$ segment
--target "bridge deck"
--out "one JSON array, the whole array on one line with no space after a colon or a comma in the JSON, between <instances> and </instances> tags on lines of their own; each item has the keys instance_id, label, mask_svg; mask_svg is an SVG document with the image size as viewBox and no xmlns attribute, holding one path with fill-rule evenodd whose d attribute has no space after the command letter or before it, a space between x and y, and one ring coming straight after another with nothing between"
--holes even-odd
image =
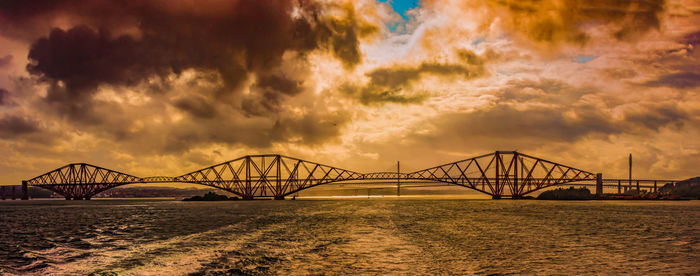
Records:
<instances>
[{"instance_id":1,"label":"bridge deck","mask_svg":"<svg viewBox=\"0 0 700 276\"><path fill-rule=\"evenodd\" d=\"M139 183L187 183L203 185L221 189L249 199L256 197L272 197L280 199L302 190L325 184L355 181L365 182L380 181L394 181L398 182L419 181L435 182L465 187L499 198L504 197L519 197L549 187L563 185L595 185L597 194L604 187L615 187L630 186L630 179L603 179L600 175L514 151L497 151L492 153L441 165L410 173L384 172L360 173L282 155L249 155L208 167L176 177L163 176L139 177L84 163L70 164L23 182L23 186L36 186L51 190L68 198L81 199L88 199L98 193L118 186ZM638 189L678 182L673 180L633 179L632 184Z\"/></svg>"}]
</instances>

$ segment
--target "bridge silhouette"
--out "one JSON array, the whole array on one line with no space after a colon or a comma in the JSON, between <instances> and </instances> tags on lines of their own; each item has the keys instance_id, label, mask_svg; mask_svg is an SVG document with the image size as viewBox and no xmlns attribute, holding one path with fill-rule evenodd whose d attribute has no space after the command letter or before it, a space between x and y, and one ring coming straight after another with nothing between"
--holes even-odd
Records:
<instances>
[{"instance_id":1,"label":"bridge silhouette","mask_svg":"<svg viewBox=\"0 0 700 276\"><path fill-rule=\"evenodd\" d=\"M326 184L354 181L371 182L391 180L402 181L423 181L443 183L464 187L489 195L494 199L505 198L519 198L539 190L554 186L574 183L596 186L596 194L601 194L604 186L614 186L616 181L619 192L622 181L628 181L632 186L632 180L610 179L602 179L602 174L596 174L515 151L497 151L491 153L408 173L392 172L378 172L362 173L277 154L255 155L248 155L175 177L163 176L140 177L84 163L72 163L22 182L23 199L28 199L27 187L39 187L50 190L69 199L89 199L101 192L119 186L138 183L185 183L202 185L220 189L234 194L244 199L265 198L283 199L299 191ZM658 182L667 180L635 180L638 191L641 182L646 183L654 182L654 191Z\"/></svg>"}]
</instances>

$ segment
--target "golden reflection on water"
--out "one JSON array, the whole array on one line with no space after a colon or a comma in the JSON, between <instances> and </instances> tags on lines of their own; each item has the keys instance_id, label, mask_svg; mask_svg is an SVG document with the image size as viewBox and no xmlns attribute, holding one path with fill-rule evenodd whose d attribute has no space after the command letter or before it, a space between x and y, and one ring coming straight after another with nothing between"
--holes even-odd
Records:
<instances>
[{"instance_id":1,"label":"golden reflection on water","mask_svg":"<svg viewBox=\"0 0 700 276\"><path fill-rule=\"evenodd\" d=\"M49 201L0 202L0 219L8 230L0 233L0 275L154 275L301 274L535 274L698 274L700 253L700 201L593 201L467 200L453 196L352 197L313 197L282 201L263 200L215 202L195 202L140 200Z\"/></svg>"}]
</instances>

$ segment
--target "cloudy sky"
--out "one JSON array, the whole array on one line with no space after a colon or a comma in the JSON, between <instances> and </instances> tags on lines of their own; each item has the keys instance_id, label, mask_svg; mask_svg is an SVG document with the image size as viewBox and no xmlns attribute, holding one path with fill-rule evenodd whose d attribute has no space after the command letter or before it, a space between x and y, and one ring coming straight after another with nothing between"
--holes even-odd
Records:
<instances>
[{"instance_id":1,"label":"cloudy sky","mask_svg":"<svg viewBox=\"0 0 700 276\"><path fill-rule=\"evenodd\" d=\"M181 174L248 154L279 153L363 172L391 169L398 159L406 170L416 170L498 150L516 150L612 177L624 177L628 153L634 156L636 177L681 178L700 176L700 2L696 0L538 0L342 1L304 0L257 1L193 0L94 0L0 1L0 184L14 184L71 162L87 162L140 176Z\"/></svg>"}]
</instances>

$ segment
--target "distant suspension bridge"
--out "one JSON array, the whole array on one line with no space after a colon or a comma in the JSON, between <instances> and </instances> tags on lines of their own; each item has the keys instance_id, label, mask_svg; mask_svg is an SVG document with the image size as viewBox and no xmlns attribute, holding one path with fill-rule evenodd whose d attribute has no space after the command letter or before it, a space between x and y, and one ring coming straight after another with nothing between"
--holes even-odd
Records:
<instances>
[{"instance_id":1,"label":"distant suspension bridge","mask_svg":"<svg viewBox=\"0 0 700 276\"><path fill-rule=\"evenodd\" d=\"M623 187L631 189L634 184L637 190L645 187L657 191L657 184L678 182L674 180L610 179L603 179L600 173L596 174L515 151L498 151L491 153L408 173L394 172L383 172L361 173L278 154L258 155L249 155L174 177L164 176L140 177L84 163L72 163L28 180L22 181L22 199L28 199L28 187L39 187L50 190L70 200L88 200L99 193L118 186L139 183L184 183L197 184L217 188L234 194L244 199L269 198L280 200L297 192L324 184L389 181L396 181L398 187L401 183L421 181L442 183L464 187L489 195L494 199L507 198L520 198L536 191L550 187L568 184L595 186L597 195L601 195L604 187L617 187L619 193ZM5 198L5 186L1 195Z\"/></svg>"}]
</instances>

